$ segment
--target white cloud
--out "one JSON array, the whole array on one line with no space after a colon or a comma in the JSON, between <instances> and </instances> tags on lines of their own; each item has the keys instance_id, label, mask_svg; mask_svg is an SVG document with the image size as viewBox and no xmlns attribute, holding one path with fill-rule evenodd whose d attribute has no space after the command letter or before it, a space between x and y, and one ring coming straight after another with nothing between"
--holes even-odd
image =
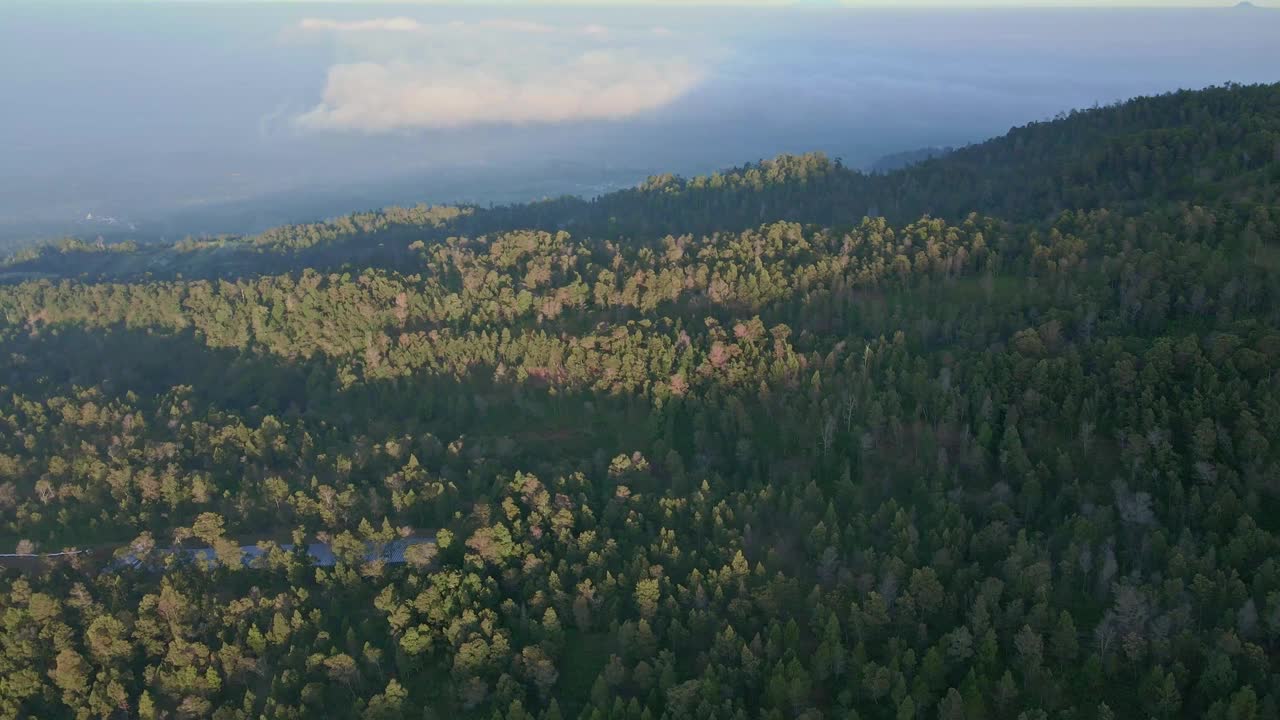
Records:
<instances>
[{"instance_id":1,"label":"white cloud","mask_svg":"<svg viewBox=\"0 0 1280 720\"><path fill-rule=\"evenodd\" d=\"M695 87L703 76L697 68L681 60L649 60L619 52L595 51L538 66L505 67L500 64L457 65L395 61L339 64L330 69L321 103L294 121L304 128L380 132L410 129L434 129L478 125L514 125L622 118L665 106Z\"/></svg>"},{"instance_id":2,"label":"white cloud","mask_svg":"<svg viewBox=\"0 0 1280 720\"><path fill-rule=\"evenodd\" d=\"M348 21L315 17L302 19L298 24L298 29L312 32L349 33L400 32L431 34L466 32L502 32L518 34L549 34L554 33L596 35L607 35L611 31L608 27L593 23L582 27L562 27L519 18L492 18L473 21L454 21L442 23L425 23L409 17L390 17Z\"/></svg>"},{"instance_id":3,"label":"white cloud","mask_svg":"<svg viewBox=\"0 0 1280 720\"><path fill-rule=\"evenodd\" d=\"M623 118L663 107L687 93L704 78L701 66L685 58L706 53L704 48L673 43L671 35L648 26L629 27L592 24L551 25L516 17L493 16L465 21L426 22L407 17L384 17L356 20L309 18L295 27L304 32L329 34L342 61L329 68L320 102L292 119L295 126L306 129L375 132L452 128L476 125L518 125Z\"/></svg>"},{"instance_id":4,"label":"white cloud","mask_svg":"<svg viewBox=\"0 0 1280 720\"><path fill-rule=\"evenodd\" d=\"M412 18L404 17L393 17L391 18L377 18L355 21L343 21L321 18L307 18L300 21L299 26L302 30L337 32L415 32L423 30L425 26Z\"/></svg>"},{"instance_id":5,"label":"white cloud","mask_svg":"<svg viewBox=\"0 0 1280 720\"><path fill-rule=\"evenodd\" d=\"M529 34L543 34L555 32L558 28L538 22L518 19L508 19L499 18L480 21L475 24L482 28Z\"/></svg>"}]
</instances>

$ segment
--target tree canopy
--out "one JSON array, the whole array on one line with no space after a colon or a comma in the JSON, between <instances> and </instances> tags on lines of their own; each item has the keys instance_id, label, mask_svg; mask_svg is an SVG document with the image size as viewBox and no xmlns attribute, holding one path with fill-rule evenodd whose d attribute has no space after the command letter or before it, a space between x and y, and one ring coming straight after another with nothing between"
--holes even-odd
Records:
<instances>
[{"instance_id":1,"label":"tree canopy","mask_svg":"<svg viewBox=\"0 0 1280 720\"><path fill-rule=\"evenodd\" d=\"M1280 713L1280 86L1227 86L1082 111L887 173L865 176L817 155L779 158L704 178L658 177L622 194L511 207L389 210L242 238L110 249L70 244L10 263L0 305L0 543L27 556L0 560L0 717L657 719L662 718L1202 718L1256 720ZM206 563L157 548L204 544L223 557L260 542L259 561ZM436 536L395 565L371 559L367 550L416 533ZM336 564L317 568L303 549L312 539L330 544ZM117 552L155 561L121 565ZM90 552L37 559L69 547Z\"/></svg>"}]
</instances>

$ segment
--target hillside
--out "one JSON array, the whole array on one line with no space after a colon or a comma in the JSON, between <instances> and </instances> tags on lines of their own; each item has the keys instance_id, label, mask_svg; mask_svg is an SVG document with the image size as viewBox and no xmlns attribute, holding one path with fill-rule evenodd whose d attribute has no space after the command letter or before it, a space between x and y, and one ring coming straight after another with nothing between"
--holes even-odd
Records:
<instances>
[{"instance_id":1,"label":"hillside","mask_svg":"<svg viewBox=\"0 0 1280 720\"><path fill-rule=\"evenodd\" d=\"M673 718L1203 718L1253 720L1280 716L1280 84L1177 93L1074 113L887 174L865 175L816 155L778 158L704 178L659 177L621 194L508 207L391 209L242 238L120 248L70 243L9 265L0 300L0 542L30 555L75 547L97 552L0 568L0 717ZM370 559L402 537L435 537L405 564ZM316 567L303 548L326 542L335 565ZM257 560L240 563L246 537L264 540ZM213 549L218 562L198 563L182 545Z\"/></svg>"},{"instance_id":2,"label":"hillside","mask_svg":"<svg viewBox=\"0 0 1280 720\"><path fill-rule=\"evenodd\" d=\"M873 173L887 173L903 169L931 159L943 157L954 151L953 147L928 147L889 154L878 159L866 169Z\"/></svg>"},{"instance_id":3,"label":"hillside","mask_svg":"<svg viewBox=\"0 0 1280 720\"><path fill-rule=\"evenodd\" d=\"M186 241L171 247L148 246L112 253L75 241L17 257L0 272L0 280L46 275L103 277L162 276L210 277L276 273L306 267L379 266L413 268L408 243L523 229L566 230L576 235L651 243L665 236L745 229L778 220L837 227L857 226L865 216L883 216L899 224L927 215L957 221L974 212L1012 221L1046 221L1068 209L1140 210L1152 203L1190 201L1239 204L1275 202L1280 184L1280 85L1224 87L1174 93L1078 112L1011 130L1007 135L889 173L863 174L818 155L784 156L693 179L657 175L638 187L587 200L576 197L490 208L396 208L353 215L325 223L287 226L253 237Z\"/></svg>"}]
</instances>

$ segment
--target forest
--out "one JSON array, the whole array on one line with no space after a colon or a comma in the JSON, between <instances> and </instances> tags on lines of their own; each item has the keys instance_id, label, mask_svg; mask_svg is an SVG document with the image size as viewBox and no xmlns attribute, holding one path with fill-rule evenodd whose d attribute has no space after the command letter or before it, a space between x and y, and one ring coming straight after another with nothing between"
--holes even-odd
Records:
<instances>
[{"instance_id":1,"label":"forest","mask_svg":"<svg viewBox=\"0 0 1280 720\"><path fill-rule=\"evenodd\" d=\"M627 192L518 205L390 208L243 237L191 238L169 245L65 241L12 255L0 271L0 552L0 604L0 718L667 720L1107 720L1115 718L1280 718L1280 85L1227 85L1078 111L893 169L866 175L820 155L782 156L703 177L658 176ZM431 537L394 560L385 550L399 539ZM308 542L331 547L333 563L314 563Z\"/></svg>"}]
</instances>

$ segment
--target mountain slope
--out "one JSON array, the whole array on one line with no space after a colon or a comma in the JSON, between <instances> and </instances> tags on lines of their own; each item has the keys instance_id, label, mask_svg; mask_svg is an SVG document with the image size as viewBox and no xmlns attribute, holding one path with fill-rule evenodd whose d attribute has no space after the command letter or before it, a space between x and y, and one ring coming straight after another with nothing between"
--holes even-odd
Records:
<instances>
[{"instance_id":1,"label":"mountain slope","mask_svg":"<svg viewBox=\"0 0 1280 720\"><path fill-rule=\"evenodd\" d=\"M865 215L884 215L894 222L906 222L926 214L957 221L972 211L1013 220L1044 220L1063 210L1102 208L1124 210L1160 201L1271 200L1280 186L1280 85L1221 87L1136 99L1113 106L1082 111L1013 129L1007 135L890 173L868 175L841 166L818 155L783 157L711 176L685 180L670 176L654 178L637 189L607 195L588 203L573 201L516 206L473 216L465 226L486 231L515 227L568 228L589 234L632 234L646 236L746 227L766 221L786 220L827 225L855 225Z\"/></svg>"},{"instance_id":2,"label":"mountain slope","mask_svg":"<svg viewBox=\"0 0 1280 720\"><path fill-rule=\"evenodd\" d=\"M413 208L362 213L327 223L286 226L252 238L188 242L170 248L144 247L130 253L45 251L12 263L1 277L22 278L27 273L113 277L152 275L218 276L281 272L300 267L337 267L347 263L411 267L407 244L459 235L470 236L521 229L566 230L576 235L647 242L669 235L743 229L778 220L830 226L853 226L865 216L883 215L893 222L908 222L926 214L955 221L975 212L1017 222L1047 220L1063 210L1104 208L1125 212L1163 202L1224 203L1242 208L1275 200L1280 184L1280 85L1231 86L1134 99L1117 105L1087 110L1013 129L1007 135L893 172L870 175L846 168L820 155L786 156L695 179L659 175L636 188L589 199L571 198L491 208Z\"/></svg>"}]
</instances>

